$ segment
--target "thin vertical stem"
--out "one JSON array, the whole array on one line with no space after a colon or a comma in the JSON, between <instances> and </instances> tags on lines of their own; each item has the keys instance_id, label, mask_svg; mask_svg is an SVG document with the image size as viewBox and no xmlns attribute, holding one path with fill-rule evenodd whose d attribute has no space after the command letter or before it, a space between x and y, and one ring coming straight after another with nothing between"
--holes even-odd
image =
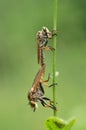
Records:
<instances>
[{"instance_id":1,"label":"thin vertical stem","mask_svg":"<svg viewBox=\"0 0 86 130\"><path fill-rule=\"evenodd\" d=\"M53 51L53 83L56 83L55 72L56 74L56 36L54 36L53 41L53 46L55 49L55 51ZM53 13L54 17L53 18L53 30L57 30L57 0L54 0L54 5L53 9L54 7ZM53 90L53 96L54 106L56 102L56 87L54 85ZM56 111L54 109L53 115L56 116Z\"/></svg>"}]
</instances>

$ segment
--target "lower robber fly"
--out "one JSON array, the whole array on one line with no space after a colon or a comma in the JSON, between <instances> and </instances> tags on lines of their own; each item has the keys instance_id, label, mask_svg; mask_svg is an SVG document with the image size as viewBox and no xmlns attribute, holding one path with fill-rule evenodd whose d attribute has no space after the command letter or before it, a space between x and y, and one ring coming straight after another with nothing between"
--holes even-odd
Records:
<instances>
[{"instance_id":1,"label":"lower robber fly","mask_svg":"<svg viewBox=\"0 0 86 130\"><path fill-rule=\"evenodd\" d=\"M53 105L53 101L50 99L46 97L44 97L44 95L45 93L42 85L43 83L47 86L50 87L55 85L57 84L53 84L51 85L45 84L45 82L47 82L48 81L50 76L48 76L48 79L44 81L43 82L43 77L45 69L45 65L44 64L37 74L32 86L31 90L28 92L28 97L29 103L33 110L34 112L38 106L37 103L38 102L40 102L42 105L43 106L47 108L51 108L55 110L57 110L57 108Z\"/></svg>"}]
</instances>

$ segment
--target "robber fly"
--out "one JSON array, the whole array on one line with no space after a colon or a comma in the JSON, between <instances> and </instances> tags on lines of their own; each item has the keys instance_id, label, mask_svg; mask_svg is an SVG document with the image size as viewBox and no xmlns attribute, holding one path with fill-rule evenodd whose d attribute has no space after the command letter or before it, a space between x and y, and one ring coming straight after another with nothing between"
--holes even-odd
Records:
<instances>
[{"instance_id":1,"label":"robber fly","mask_svg":"<svg viewBox=\"0 0 86 130\"><path fill-rule=\"evenodd\" d=\"M50 99L46 97L44 97L45 92L44 91L42 84L44 83L46 86L50 87L56 84L49 85L44 82L48 82L49 80L50 75L49 77L48 75L48 79L44 81L43 80L44 73L45 69L45 65L43 65L37 74L35 78L31 89L28 93L28 98L30 106L32 107L33 111L35 111L37 107L38 107L37 102L40 102L41 103L43 107L55 109L53 110L57 110L57 108L53 105L53 101Z\"/></svg>"},{"instance_id":2,"label":"robber fly","mask_svg":"<svg viewBox=\"0 0 86 130\"><path fill-rule=\"evenodd\" d=\"M52 31L52 32L48 30L48 28L47 27L43 27L42 30L37 32L37 42L38 56L38 64L42 63L41 62L41 54L43 51L41 53L41 49L50 50L52 51L55 50L53 47L47 45L48 41L48 39L52 39L53 36L58 34L55 33L57 32Z\"/></svg>"},{"instance_id":3,"label":"robber fly","mask_svg":"<svg viewBox=\"0 0 86 130\"><path fill-rule=\"evenodd\" d=\"M38 107L37 102L39 102L45 107L49 107L55 110L57 110L57 108L53 105L53 101L50 99L46 97L44 97L44 95L45 93L42 85L44 84L46 86L50 87L56 85L56 84L49 85L45 83L49 81L50 75L49 75L47 80L43 80L44 74L45 74L45 70L46 66L44 62L44 53L43 55L44 50L54 50L54 48L49 46L47 46L48 40L49 39L51 39L52 38L54 34L51 32L45 27L43 27L42 31L38 31L37 33L37 37L38 53L38 63L42 64L41 65L41 68L38 72L35 78L31 89L28 93L28 97L30 106L32 107L33 111L35 111L37 107Z\"/></svg>"}]
</instances>

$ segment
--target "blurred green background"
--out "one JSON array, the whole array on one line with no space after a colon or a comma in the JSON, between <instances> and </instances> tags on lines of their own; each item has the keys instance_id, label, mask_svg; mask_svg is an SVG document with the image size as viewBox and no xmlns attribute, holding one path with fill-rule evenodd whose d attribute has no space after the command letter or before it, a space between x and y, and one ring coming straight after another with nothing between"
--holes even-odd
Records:
<instances>
[{"instance_id":1,"label":"blurred green background","mask_svg":"<svg viewBox=\"0 0 86 130\"><path fill-rule=\"evenodd\" d=\"M45 130L45 124L44 126L45 121L48 117L53 115L53 111L50 109L44 109L39 103L39 107L35 113L34 113L28 105L27 94L32 85L34 78L36 74L39 69L39 65L37 63L37 59L36 36L36 32L42 28L42 26L47 26L51 31L53 28L53 1L51 0L19 0L0 0L0 130ZM57 47L57 70L60 74L56 79L58 83L56 94L57 95L58 109L58 117L62 118L66 120L73 116L77 118L77 121L72 130L86 130L86 0L58 0L58 20L57 27L58 25ZM52 75L52 52L45 52L45 60L47 65L45 79L50 71ZM52 98L52 89L45 88L46 94L48 97ZM52 46L52 40L50 40L48 44ZM50 82L51 84L52 78Z\"/></svg>"}]
</instances>

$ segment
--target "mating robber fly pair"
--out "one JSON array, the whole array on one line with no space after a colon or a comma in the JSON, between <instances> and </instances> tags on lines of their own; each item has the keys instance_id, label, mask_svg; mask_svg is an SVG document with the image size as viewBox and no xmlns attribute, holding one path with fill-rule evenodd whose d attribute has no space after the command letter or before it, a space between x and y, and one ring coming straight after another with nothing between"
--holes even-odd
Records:
<instances>
[{"instance_id":1,"label":"mating robber fly pair","mask_svg":"<svg viewBox=\"0 0 86 130\"><path fill-rule=\"evenodd\" d=\"M31 89L28 93L28 97L30 106L32 107L33 111L35 111L37 107L38 107L37 102L40 102L41 103L43 107L49 108L49 107L55 110L57 110L57 108L53 105L53 101L50 99L44 96L45 92L44 93L43 85L48 86L46 87L50 87L56 85L56 83L49 85L45 82L48 82L50 78L50 75L49 75L47 80L43 80L43 79L45 72L46 65L44 61L44 50L49 50L53 51L56 50L52 47L47 45L48 41L48 39L52 39L53 36L57 34L56 33L52 31L51 33L48 29L49 28L43 27L42 30L37 32L37 42L38 58L38 64L42 65L41 66L40 70L37 72L39 73L37 73L35 78Z\"/></svg>"}]
</instances>

